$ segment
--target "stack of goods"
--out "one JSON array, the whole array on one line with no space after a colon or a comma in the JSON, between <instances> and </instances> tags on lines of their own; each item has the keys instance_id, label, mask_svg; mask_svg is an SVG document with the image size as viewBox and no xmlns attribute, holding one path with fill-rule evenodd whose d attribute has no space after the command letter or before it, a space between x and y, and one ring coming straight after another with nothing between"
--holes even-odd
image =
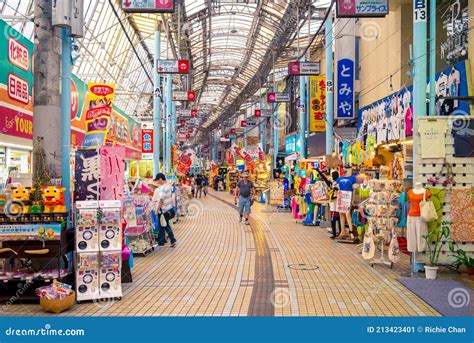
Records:
<instances>
[{"instance_id":1,"label":"stack of goods","mask_svg":"<svg viewBox=\"0 0 474 343\"><path fill-rule=\"evenodd\" d=\"M53 284L37 288L36 293L41 299L56 300L63 299L70 296L72 290L72 286L68 285L69 284L62 283L56 280L53 280Z\"/></svg>"}]
</instances>

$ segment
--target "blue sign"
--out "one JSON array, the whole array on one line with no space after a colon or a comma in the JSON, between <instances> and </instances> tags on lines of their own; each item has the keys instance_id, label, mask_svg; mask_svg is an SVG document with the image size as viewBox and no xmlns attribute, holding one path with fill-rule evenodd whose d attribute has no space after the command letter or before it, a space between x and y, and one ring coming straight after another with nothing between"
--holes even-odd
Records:
<instances>
[{"instance_id":1,"label":"blue sign","mask_svg":"<svg viewBox=\"0 0 474 343\"><path fill-rule=\"evenodd\" d=\"M300 152L301 151L301 147L300 134L293 134L286 137L285 146L285 150L286 154L292 154L296 152Z\"/></svg>"},{"instance_id":2,"label":"blue sign","mask_svg":"<svg viewBox=\"0 0 474 343\"><path fill-rule=\"evenodd\" d=\"M337 62L337 102L336 119L355 119L354 100L354 61L349 59L342 59Z\"/></svg>"}]
</instances>

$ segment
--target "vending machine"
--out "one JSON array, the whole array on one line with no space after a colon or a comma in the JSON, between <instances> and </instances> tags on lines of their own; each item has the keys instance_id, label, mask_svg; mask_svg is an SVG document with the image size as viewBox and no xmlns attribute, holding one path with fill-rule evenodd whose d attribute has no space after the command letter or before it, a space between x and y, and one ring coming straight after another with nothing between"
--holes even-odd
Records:
<instances>
[{"instance_id":1,"label":"vending machine","mask_svg":"<svg viewBox=\"0 0 474 343\"><path fill-rule=\"evenodd\" d=\"M75 224L76 242L76 248L77 252L95 252L99 251L99 210L98 201L78 201L76 204L76 220Z\"/></svg>"},{"instance_id":2,"label":"vending machine","mask_svg":"<svg viewBox=\"0 0 474 343\"><path fill-rule=\"evenodd\" d=\"M99 252L91 252L89 253L84 253L78 254L77 258L76 275L76 279L77 301L98 299L100 297L99 278Z\"/></svg>"},{"instance_id":3,"label":"vending machine","mask_svg":"<svg viewBox=\"0 0 474 343\"><path fill-rule=\"evenodd\" d=\"M99 201L100 215L100 228L99 232L100 250L103 251L113 251L122 250L122 236L121 201L111 200L109 201Z\"/></svg>"},{"instance_id":4,"label":"vending machine","mask_svg":"<svg viewBox=\"0 0 474 343\"><path fill-rule=\"evenodd\" d=\"M114 298L119 298L122 296L121 279L121 251L105 251L101 252L100 271L99 281L100 289L100 293L101 297Z\"/></svg>"}]
</instances>

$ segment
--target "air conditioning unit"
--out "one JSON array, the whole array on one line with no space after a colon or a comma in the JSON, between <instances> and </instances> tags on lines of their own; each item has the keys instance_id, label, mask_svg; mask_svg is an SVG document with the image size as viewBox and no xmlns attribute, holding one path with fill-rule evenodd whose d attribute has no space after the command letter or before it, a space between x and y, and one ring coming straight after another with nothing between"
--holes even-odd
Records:
<instances>
[{"instance_id":1,"label":"air conditioning unit","mask_svg":"<svg viewBox=\"0 0 474 343\"><path fill-rule=\"evenodd\" d=\"M77 38L82 38L84 35L84 0L72 0L71 24L71 36Z\"/></svg>"},{"instance_id":2,"label":"air conditioning unit","mask_svg":"<svg viewBox=\"0 0 474 343\"><path fill-rule=\"evenodd\" d=\"M53 0L52 7L52 25L62 27L71 27L72 0Z\"/></svg>"}]
</instances>

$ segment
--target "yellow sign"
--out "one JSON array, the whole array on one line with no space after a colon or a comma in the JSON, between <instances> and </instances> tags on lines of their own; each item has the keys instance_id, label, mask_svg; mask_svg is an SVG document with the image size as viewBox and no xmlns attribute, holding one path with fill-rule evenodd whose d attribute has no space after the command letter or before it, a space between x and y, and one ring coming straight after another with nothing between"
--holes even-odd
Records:
<instances>
[{"instance_id":1,"label":"yellow sign","mask_svg":"<svg viewBox=\"0 0 474 343\"><path fill-rule=\"evenodd\" d=\"M310 102L309 107L309 132L323 132L326 130L325 115L326 93L326 83L325 76L309 76L309 98Z\"/></svg>"}]
</instances>

